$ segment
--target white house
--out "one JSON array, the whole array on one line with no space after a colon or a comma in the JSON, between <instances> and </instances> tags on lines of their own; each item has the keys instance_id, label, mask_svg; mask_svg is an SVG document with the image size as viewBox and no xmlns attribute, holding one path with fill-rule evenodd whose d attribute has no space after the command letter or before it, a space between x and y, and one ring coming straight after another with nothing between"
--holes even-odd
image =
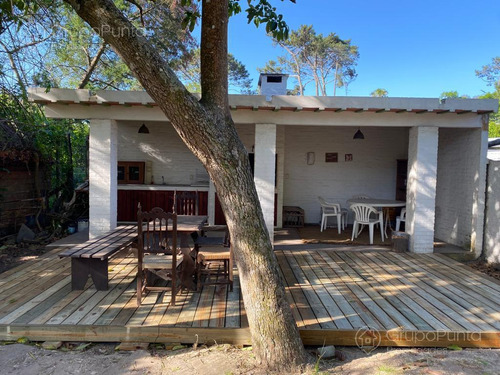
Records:
<instances>
[{"instance_id":1,"label":"white house","mask_svg":"<svg viewBox=\"0 0 500 375\"><path fill-rule=\"evenodd\" d=\"M318 223L321 216L317 196L334 197L344 202L355 194L364 194L379 198L394 199L398 194L407 200L407 215L406 230L410 235L410 250L419 253L432 252L434 238L480 253L483 243L488 114L497 111L497 100L351 97L304 97L280 95L265 95L268 76L261 77L263 96L230 95L229 101L232 115L239 134L255 163L254 177L269 231L282 225L282 206L300 206L305 210L305 223ZM200 163L184 145L163 113L145 92L129 92L53 89L46 93L44 89L30 90L30 100L45 105L45 113L50 118L90 119L90 230L93 235L113 228L119 220L131 220L136 208L131 202L135 199L166 205L173 190L198 190L204 211L212 222L220 219L221 214L214 189ZM117 184L117 168L120 161L121 174L128 167L133 178L140 178L141 184ZM364 135L364 140L352 139L358 128ZM138 133L143 123L150 133ZM279 83L275 76L269 84Z\"/></svg>"}]
</instances>

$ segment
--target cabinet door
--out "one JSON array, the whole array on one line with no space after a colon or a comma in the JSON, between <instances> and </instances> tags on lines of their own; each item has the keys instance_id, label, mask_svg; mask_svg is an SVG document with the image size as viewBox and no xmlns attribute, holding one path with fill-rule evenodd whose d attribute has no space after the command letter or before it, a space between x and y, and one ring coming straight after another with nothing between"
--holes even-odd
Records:
<instances>
[{"instance_id":1,"label":"cabinet door","mask_svg":"<svg viewBox=\"0 0 500 375\"><path fill-rule=\"evenodd\" d=\"M144 184L144 180L145 162L122 161L118 161L118 171L117 176L119 184Z\"/></svg>"}]
</instances>

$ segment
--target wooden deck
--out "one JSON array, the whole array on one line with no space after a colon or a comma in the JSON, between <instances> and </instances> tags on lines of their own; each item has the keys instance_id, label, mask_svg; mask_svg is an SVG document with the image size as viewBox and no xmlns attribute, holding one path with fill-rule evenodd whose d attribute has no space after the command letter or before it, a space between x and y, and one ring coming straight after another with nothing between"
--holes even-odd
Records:
<instances>
[{"instance_id":1,"label":"wooden deck","mask_svg":"<svg viewBox=\"0 0 500 375\"><path fill-rule=\"evenodd\" d=\"M454 344L464 347L500 347L500 283L442 255L397 254L392 252L360 252L313 250L277 251L276 255L287 284L287 296L305 344L358 345L362 342L385 346L448 346ZM149 294L143 304L137 309L135 294L135 257L131 254L121 254L109 262L109 291L97 291L89 280L84 290L71 291L70 259L58 259L59 248L39 258L0 274L0 340L10 340L26 337L34 341L58 340L67 341L149 342L218 343L250 344L250 336L236 271L233 293L225 285L207 286L199 293L189 292L179 294L177 306L168 306L168 296L156 293Z\"/></svg>"}]
</instances>

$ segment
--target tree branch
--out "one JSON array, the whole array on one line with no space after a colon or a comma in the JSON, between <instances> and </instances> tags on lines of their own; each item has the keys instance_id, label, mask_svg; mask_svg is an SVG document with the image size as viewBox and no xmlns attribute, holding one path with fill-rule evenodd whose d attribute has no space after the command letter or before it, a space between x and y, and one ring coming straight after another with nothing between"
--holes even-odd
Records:
<instances>
[{"instance_id":1,"label":"tree branch","mask_svg":"<svg viewBox=\"0 0 500 375\"><path fill-rule=\"evenodd\" d=\"M83 89L88 83L93 73L94 72L101 57L105 51L107 47L107 43L103 43L100 47L93 59L91 61L88 68L79 83L77 88L79 89Z\"/></svg>"}]
</instances>

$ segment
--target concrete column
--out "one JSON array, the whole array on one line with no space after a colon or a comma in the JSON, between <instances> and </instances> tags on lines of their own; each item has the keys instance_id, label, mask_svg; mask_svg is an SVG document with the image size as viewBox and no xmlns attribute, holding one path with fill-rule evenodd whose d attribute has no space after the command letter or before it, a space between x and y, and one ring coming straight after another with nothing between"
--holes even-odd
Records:
<instances>
[{"instance_id":1,"label":"concrete column","mask_svg":"<svg viewBox=\"0 0 500 375\"><path fill-rule=\"evenodd\" d=\"M209 183L208 198L208 209L207 207L208 213L208 221L209 225L214 225L215 223L215 188L214 184L211 179Z\"/></svg>"},{"instance_id":2,"label":"concrete column","mask_svg":"<svg viewBox=\"0 0 500 375\"><path fill-rule=\"evenodd\" d=\"M472 222L471 245L471 250L474 251L476 258L480 256L483 250L484 226L486 206L485 207L486 195L487 163L488 141L488 116L484 115L483 118L483 127L478 135L477 143L480 144L480 156L477 164L478 176L473 192L474 200L472 211Z\"/></svg>"},{"instance_id":3,"label":"concrete column","mask_svg":"<svg viewBox=\"0 0 500 375\"><path fill-rule=\"evenodd\" d=\"M277 196L277 202L276 206L277 208L276 217L277 215L276 225L279 229L283 227L283 206L284 184L284 170L285 148L285 126L278 126L277 131L276 149L277 151L277 165L276 176L277 184L276 188Z\"/></svg>"},{"instance_id":4,"label":"concrete column","mask_svg":"<svg viewBox=\"0 0 500 375\"><path fill-rule=\"evenodd\" d=\"M275 190L275 177L276 173L275 169L276 141L276 136L277 126L274 124L256 124L255 129L255 157L254 178L257 191L261 205L265 221L271 240L273 240L274 230L274 212Z\"/></svg>"},{"instance_id":5,"label":"concrete column","mask_svg":"<svg viewBox=\"0 0 500 375\"><path fill-rule=\"evenodd\" d=\"M411 252L420 253L433 253L435 213L435 207L437 172L438 127L414 127L410 129L409 139L408 164L409 170L407 188L407 231L410 235L410 242L409 247Z\"/></svg>"},{"instance_id":6,"label":"concrete column","mask_svg":"<svg viewBox=\"0 0 500 375\"><path fill-rule=\"evenodd\" d=\"M90 121L89 154L89 239L115 228L117 224L117 125L115 120L107 120L95 119Z\"/></svg>"}]
</instances>

